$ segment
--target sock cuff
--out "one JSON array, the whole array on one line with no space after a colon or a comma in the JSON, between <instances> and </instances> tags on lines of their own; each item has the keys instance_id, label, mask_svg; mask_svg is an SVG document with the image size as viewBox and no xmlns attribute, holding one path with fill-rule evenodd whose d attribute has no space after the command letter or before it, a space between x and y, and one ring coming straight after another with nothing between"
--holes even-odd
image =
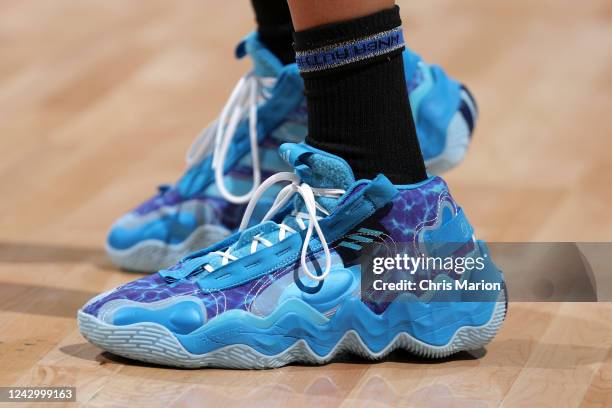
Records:
<instances>
[{"instance_id":1,"label":"sock cuff","mask_svg":"<svg viewBox=\"0 0 612 408\"><path fill-rule=\"evenodd\" d=\"M296 51L296 60L298 67L302 73L310 73L343 67L365 60L373 60L400 52L405 48L398 5L394 7L363 17L343 22L326 25L294 33L294 47Z\"/></svg>"},{"instance_id":2,"label":"sock cuff","mask_svg":"<svg viewBox=\"0 0 612 408\"><path fill-rule=\"evenodd\" d=\"M399 11L399 6L392 7L373 14L345 21L327 24L300 31L294 32L294 47L297 52L310 50L348 41L358 38L372 35L398 27L402 24Z\"/></svg>"}]
</instances>

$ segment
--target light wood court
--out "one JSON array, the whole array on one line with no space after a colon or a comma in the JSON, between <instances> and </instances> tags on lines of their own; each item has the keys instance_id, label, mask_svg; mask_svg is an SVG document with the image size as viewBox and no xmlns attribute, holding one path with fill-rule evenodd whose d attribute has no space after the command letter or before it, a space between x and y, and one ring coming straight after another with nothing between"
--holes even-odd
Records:
<instances>
[{"instance_id":1,"label":"light wood court","mask_svg":"<svg viewBox=\"0 0 612 408\"><path fill-rule=\"evenodd\" d=\"M439 362L416 359L401 353L383 363L343 362L320 367L293 366L265 371L179 370L141 365L106 354L86 342L77 331L75 313L91 296L140 276L116 270L105 257L103 246L108 227L115 218L153 193L158 183L175 180L184 168L183 155L196 133L217 115L237 79L248 69L248 61L234 61L233 47L254 25L248 0L233 1L3 0L0 4L0 382L0 386L75 385L82 406L178 407L393 406L559 406L612 407L612 303L511 303L507 320L496 340L484 351ZM470 86L480 105L481 116L467 160L446 178L483 239L497 241L612 241L612 4L609 0L561 1L428 0L400 2L409 45L431 62L436 62Z\"/></svg>"}]
</instances>

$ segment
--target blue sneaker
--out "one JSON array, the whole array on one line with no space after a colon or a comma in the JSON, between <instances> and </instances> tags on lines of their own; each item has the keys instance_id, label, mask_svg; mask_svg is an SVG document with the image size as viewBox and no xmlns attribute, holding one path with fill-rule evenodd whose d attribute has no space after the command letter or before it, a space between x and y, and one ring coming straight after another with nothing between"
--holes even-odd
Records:
<instances>
[{"instance_id":1,"label":"blue sneaker","mask_svg":"<svg viewBox=\"0 0 612 408\"><path fill-rule=\"evenodd\" d=\"M486 245L474 239L473 230L463 212L451 196L444 181L436 175L415 185L393 185L383 174L372 180L355 180L351 169L343 159L305 145L288 143L280 147L281 155L294 170L270 176L254 193L238 232L217 244L188 256L171 268L124 285L92 299L78 313L79 328L84 337L104 350L136 360L178 367L211 367L262 368L279 367L293 362L322 364L347 351L372 359L381 358L397 347L428 357L444 357L456 352L481 348L492 339L501 326L506 310L504 277L490 259ZM378 273L371 255L389 250L402 244L414 258L448 259L471 258L482 265L461 270L444 265L427 267L415 275L432 284L451 285L452 290L435 290L431 286L412 291L376 291L382 288L367 283ZM261 223L248 228L259 199L278 182L290 182L280 192ZM469 298L468 290L477 290L475 297ZM467 261L455 262L467 268Z\"/></svg>"},{"instance_id":2,"label":"blue sneaker","mask_svg":"<svg viewBox=\"0 0 612 408\"><path fill-rule=\"evenodd\" d=\"M278 147L285 142L299 142L304 140L307 130L307 115L302 80L295 64L285 66L252 35L237 47L237 57L251 56L254 69L239 81L217 120L201 132L187 153L187 171L175 184L160 186L157 194L117 220L111 228L106 245L107 252L115 264L125 269L147 272L155 271L173 264L189 253L222 240L237 228L248 201L255 188L270 175L288 168L278 155ZM264 199L260 208L264 209L272 201Z\"/></svg>"},{"instance_id":3,"label":"blue sneaker","mask_svg":"<svg viewBox=\"0 0 612 408\"><path fill-rule=\"evenodd\" d=\"M285 142L302 142L307 132L307 116L302 80L295 64L285 66L257 40L256 35L250 35L237 48L238 57L251 56L255 68L239 82L218 119L201 133L192 146L187 156L187 172L173 185L161 185L157 194L120 218L113 224L106 243L107 253L116 265L129 270L151 272L170 266L191 252L218 242L235 231L252 193L269 175L288 169L277 153L279 145ZM447 77L439 67L427 65L416 55L407 50L404 54L407 81L420 142L429 171L435 174L456 165L465 154L476 117L475 103L468 92L457 82ZM276 192L271 192L261 203L255 214L254 221L258 220Z\"/></svg>"}]
</instances>

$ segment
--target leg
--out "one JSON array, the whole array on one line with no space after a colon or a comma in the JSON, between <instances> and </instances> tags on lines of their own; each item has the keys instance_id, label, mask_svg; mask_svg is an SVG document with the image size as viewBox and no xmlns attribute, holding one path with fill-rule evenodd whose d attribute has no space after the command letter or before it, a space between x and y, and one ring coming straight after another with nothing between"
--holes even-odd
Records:
<instances>
[{"instance_id":1,"label":"leg","mask_svg":"<svg viewBox=\"0 0 612 408\"><path fill-rule=\"evenodd\" d=\"M404 48L399 11L392 0L361 1L347 0L288 0L297 31L294 36L298 65L304 78L309 114L309 133L306 143L345 158L360 178L371 178L382 172L395 183L414 183L426 179L426 172L410 109L405 80L402 53Z\"/></svg>"}]
</instances>

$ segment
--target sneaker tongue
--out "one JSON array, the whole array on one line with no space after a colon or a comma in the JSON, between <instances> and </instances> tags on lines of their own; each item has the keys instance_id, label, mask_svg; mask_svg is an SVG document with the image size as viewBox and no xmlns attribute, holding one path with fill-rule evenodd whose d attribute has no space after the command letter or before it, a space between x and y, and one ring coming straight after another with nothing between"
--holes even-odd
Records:
<instances>
[{"instance_id":1,"label":"sneaker tongue","mask_svg":"<svg viewBox=\"0 0 612 408\"><path fill-rule=\"evenodd\" d=\"M339 157L314 148L304 143L299 144L289 143L285 143L279 147L279 154L288 164L294 168L294 172L300 177L301 181L314 188L323 188L347 190L355 181L352 170L346 161ZM334 210L338 203L338 199L329 197L317 197L316 201L330 212ZM303 212L304 210L304 205L301 197L296 196L294 205L297 210ZM284 219L285 224L296 227L295 221L291 215Z\"/></svg>"},{"instance_id":2,"label":"sneaker tongue","mask_svg":"<svg viewBox=\"0 0 612 408\"><path fill-rule=\"evenodd\" d=\"M313 187L318 188L347 189L356 181L351 168L345 160L337 156L333 155L312 147L304 143L299 144L291 143L286 143L280 146L279 152L282 158L291 166L302 181Z\"/></svg>"},{"instance_id":3,"label":"sneaker tongue","mask_svg":"<svg viewBox=\"0 0 612 408\"><path fill-rule=\"evenodd\" d=\"M258 39L257 33L252 33L243 40L236 48L236 54L237 58L242 58L247 55L249 55L253 61L255 74L260 77L278 77L283 68L283 65L274 54L265 47Z\"/></svg>"}]
</instances>

